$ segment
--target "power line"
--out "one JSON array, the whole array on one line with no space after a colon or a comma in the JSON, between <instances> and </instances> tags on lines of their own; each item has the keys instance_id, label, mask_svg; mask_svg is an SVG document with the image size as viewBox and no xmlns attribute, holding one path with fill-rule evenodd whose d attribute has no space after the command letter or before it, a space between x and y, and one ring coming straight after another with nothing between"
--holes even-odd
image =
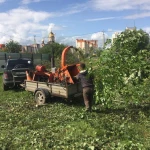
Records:
<instances>
[{"instance_id":1,"label":"power line","mask_svg":"<svg viewBox=\"0 0 150 150\"><path fill-rule=\"evenodd\" d=\"M104 33L110 32L111 33L119 31L117 30L107 31L103 30L101 31L99 31L90 33L86 33L77 35L65 36L66 37L76 37L80 36L89 35L101 32L101 33L105 32Z\"/></svg>"}]
</instances>

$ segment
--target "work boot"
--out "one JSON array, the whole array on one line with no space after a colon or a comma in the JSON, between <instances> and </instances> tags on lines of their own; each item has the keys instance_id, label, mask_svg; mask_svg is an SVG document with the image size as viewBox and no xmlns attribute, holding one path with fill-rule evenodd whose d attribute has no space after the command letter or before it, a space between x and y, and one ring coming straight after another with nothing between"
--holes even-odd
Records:
<instances>
[{"instance_id":1,"label":"work boot","mask_svg":"<svg viewBox=\"0 0 150 150\"><path fill-rule=\"evenodd\" d=\"M86 108L85 111L88 112L92 112L92 109L88 108Z\"/></svg>"}]
</instances>

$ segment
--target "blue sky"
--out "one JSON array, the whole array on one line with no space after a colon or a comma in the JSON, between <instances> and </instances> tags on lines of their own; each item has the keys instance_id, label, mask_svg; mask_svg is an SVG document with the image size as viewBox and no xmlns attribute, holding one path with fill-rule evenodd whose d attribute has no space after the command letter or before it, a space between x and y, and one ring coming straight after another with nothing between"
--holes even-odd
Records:
<instances>
[{"instance_id":1,"label":"blue sky","mask_svg":"<svg viewBox=\"0 0 150 150\"><path fill-rule=\"evenodd\" d=\"M114 32L118 32L122 31L127 27L132 27L135 25L138 29L142 29L149 33L150 33L150 0L141 0L143 1L135 0L73 0L0 0L0 43L5 43L12 39L18 42L23 45L26 44L33 44L34 40L34 34L36 37L36 42L40 44L42 39L44 39L46 43L48 39L48 33L52 30L56 37L56 42L62 43L70 45L75 45L75 40L80 38L85 39L95 39L99 41L99 47L103 40L103 31L105 34L105 38L110 38Z\"/></svg>"}]
</instances>

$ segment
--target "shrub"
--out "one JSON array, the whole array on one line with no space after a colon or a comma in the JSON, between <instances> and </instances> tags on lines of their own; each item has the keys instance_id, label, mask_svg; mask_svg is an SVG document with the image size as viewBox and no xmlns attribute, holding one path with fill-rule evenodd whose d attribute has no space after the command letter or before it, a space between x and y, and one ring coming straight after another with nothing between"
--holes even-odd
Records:
<instances>
[{"instance_id":1,"label":"shrub","mask_svg":"<svg viewBox=\"0 0 150 150\"><path fill-rule=\"evenodd\" d=\"M96 74L94 75L96 76L95 81L95 87L96 91L95 94L96 102L100 103L106 106L107 107L111 107L112 103L119 100L120 102L127 103L136 103L136 104L142 101L149 100L149 94L148 89L150 89L150 51L147 49L145 49L148 45L149 38L145 32L141 30L137 31L138 30L130 31L126 31L122 32L115 41L115 42L109 50L104 50L101 55L97 64L97 68L95 70Z\"/></svg>"}]
</instances>

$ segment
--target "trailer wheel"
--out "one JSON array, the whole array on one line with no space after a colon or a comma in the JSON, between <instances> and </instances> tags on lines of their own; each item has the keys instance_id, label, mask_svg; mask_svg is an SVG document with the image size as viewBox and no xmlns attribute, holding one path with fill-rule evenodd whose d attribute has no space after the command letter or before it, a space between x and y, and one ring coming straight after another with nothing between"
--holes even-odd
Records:
<instances>
[{"instance_id":1,"label":"trailer wheel","mask_svg":"<svg viewBox=\"0 0 150 150\"><path fill-rule=\"evenodd\" d=\"M37 105L44 105L46 102L46 97L44 92L42 91L36 91L35 96L35 100Z\"/></svg>"}]
</instances>

